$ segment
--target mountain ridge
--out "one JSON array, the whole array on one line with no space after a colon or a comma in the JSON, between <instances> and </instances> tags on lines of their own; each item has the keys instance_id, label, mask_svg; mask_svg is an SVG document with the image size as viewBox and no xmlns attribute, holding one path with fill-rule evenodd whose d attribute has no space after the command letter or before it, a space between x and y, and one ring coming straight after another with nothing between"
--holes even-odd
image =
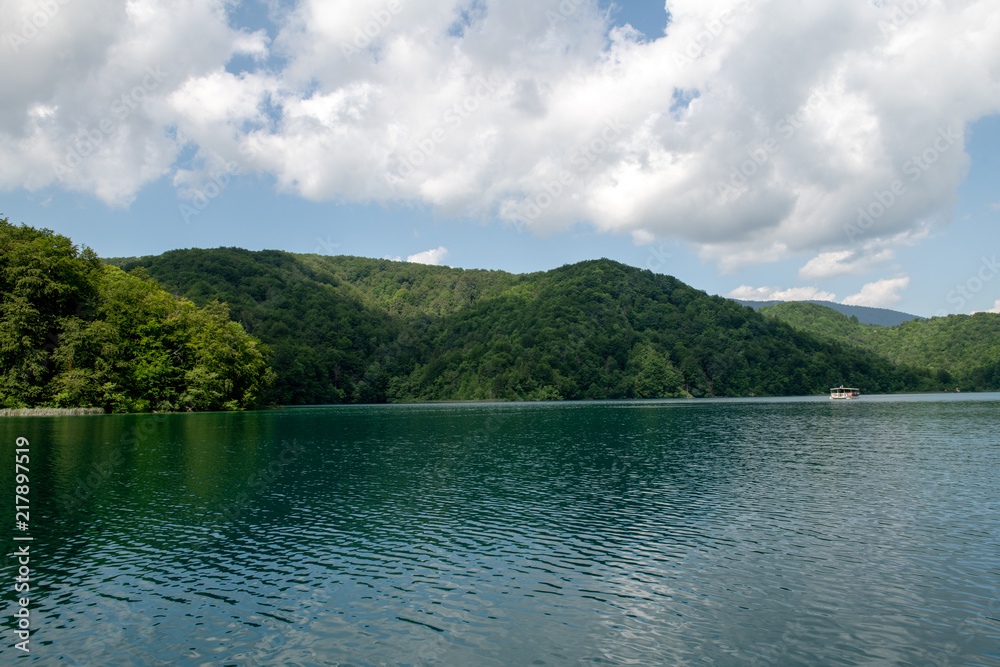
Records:
<instances>
[{"instance_id":1,"label":"mountain ridge","mask_svg":"<svg viewBox=\"0 0 1000 667\"><path fill-rule=\"evenodd\" d=\"M754 308L755 310L785 303L808 303L822 305L837 311L849 317L853 316L857 317L860 323L891 327L912 320L926 320L923 317L891 309L843 304L831 301L821 300L804 300L786 301L776 300L760 301L733 299L742 305Z\"/></svg>"},{"instance_id":2,"label":"mountain ridge","mask_svg":"<svg viewBox=\"0 0 1000 667\"><path fill-rule=\"evenodd\" d=\"M844 381L863 386L869 391L927 390L940 388L927 371L900 367L867 350L826 342L719 296L711 296L674 278L605 259L588 260L541 272L518 274L354 257L218 248L178 250L155 256L107 260L127 270L142 268L167 289L198 304L217 299L229 304L233 317L272 348L277 403L357 402L502 399L507 400L816 394Z\"/></svg>"},{"instance_id":3,"label":"mountain ridge","mask_svg":"<svg viewBox=\"0 0 1000 667\"><path fill-rule=\"evenodd\" d=\"M673 277L602 258L526 274L437 266L366 258L224 248L175 250L151 257L100 259L90 250L48 230L16 227L2 219L0 234L0 403L9 407L101 407L114 411L243 409L263 405L482 400L628 399L712 396L816 395L842 383L860 387L865 393L1000 389L1000 314L910 320L893 327L864 324L824 305L790 302L757 310L697 289Z\"/></svg>"}]
</instances>

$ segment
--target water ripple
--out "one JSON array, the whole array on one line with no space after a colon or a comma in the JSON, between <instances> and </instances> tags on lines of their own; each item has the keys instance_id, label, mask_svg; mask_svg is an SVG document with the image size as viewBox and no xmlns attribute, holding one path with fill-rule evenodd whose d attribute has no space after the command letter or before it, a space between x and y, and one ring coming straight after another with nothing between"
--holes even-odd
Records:
<instances>
[{"instance_id":1,"label":"water ripple","mask_svg":"<svg viewBox=\"0 0 1000 667\"><path fill-rule=\"evenodd\" d=\"M79 508L42 497L53 531L40 543L38 617L45 645L28 660L72 664L237 664L241 665L522 664L957 664L1000 665L1000 492L996 397L969 401L873 400L844 405L821 401L709 401L518 405L350 407L244 415L236 422L199 415L177 423L188 430L152 443L94 487ZM92 462L72 441L52 441L51 483L65 486L84 476ZM293 439L303 447L291 464L280 466L282 447Z\"/></svg>"}]
</instances>

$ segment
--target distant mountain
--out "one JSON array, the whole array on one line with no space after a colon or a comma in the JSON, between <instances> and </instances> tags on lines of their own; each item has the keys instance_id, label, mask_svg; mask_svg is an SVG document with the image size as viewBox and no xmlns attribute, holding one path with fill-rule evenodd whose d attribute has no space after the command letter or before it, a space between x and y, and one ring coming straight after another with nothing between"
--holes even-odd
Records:
<instances>
[{"instance_id":1,"label":"distant mountain","mask_svg":"<svg viewBox=\"0 0 1000 667\"><path fill-rule=\"evenodd\" d=\"M784 303L809 303L822 305L844 314L848 317L855 316L860 323L892 327L907 321L925 319L919 316L888 309L859 306L847 305L829 301L817 300L809 300L790 302L773 300L769 301L754 301L733 299L740 304L757 310L766 307Z\"/></svg>"},{"instance_id":2,"label":"distant mountain","mask_svg":"<svg viewBox=\"0 0 1000 667\"><path fill-rule=\"evenodd\" d=\"M165 288L200 305L216 299L228 303L233 317L269 347L276 379L274 401L283 404L433 400L531 400L819 394L842 382L871 392L918 391L942 388L927 370L900 366L870 351L825 341L721 297L710 296L673 278L602 259L524 275L341 256L302 255L283 252L220 248L211 250L176 250L154 257L108 260L129 272L141 268Z\"/></svg>"}]
</instances>

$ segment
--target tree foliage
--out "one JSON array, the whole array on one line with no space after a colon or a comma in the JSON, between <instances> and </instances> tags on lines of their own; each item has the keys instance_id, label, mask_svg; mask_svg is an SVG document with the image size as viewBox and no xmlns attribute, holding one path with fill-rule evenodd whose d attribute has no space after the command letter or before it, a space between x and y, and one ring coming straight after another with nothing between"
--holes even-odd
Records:
<instances>
[{"instance_id":1,"label":"tree foliage","mask_svg":"<svg viewBox=\"0 0 1000 667\"><path fill-rule=\"evenodd\" d=\"M217 298L229 303L236 318L271 347L277 379L272 400L284 404L431 400L532 400L805 394L826 392L830 386L849 383L873 392L912 390L931 373L904 368L872 352L821 340L720 297L711 297L672 278L605 260L585 262L542 273L520 275L351 257L335 257L221 248L212 250L177 250L160 256L111 260L129 271L142 267L169 289L200 304Z\"/></svg>"},{"instance_id":2,"label":"tree foliage","mask_svg":"<svg viewBox=\"0 0 1000 667\"><path fill-rule=\"evenodd\" d=\"M0 362L0 401L9 406L102 406L114 410L236 409L261 403L304 404L430 400L534 400L815 394L844 383L871 393L944 389L954 384L972 389L998 388L997 316L951 317L887 328L866 326L826 308L810 304L789 304L757 312L727 299L710 296L675 279L605 260L583 262L546 272L520 275L351 257L335 257L227 248L172 251L159 256L100 261L91 251L50 232L2 223L0 230Z\"/></svg>"},{"instance_id":3,"label":"tree foliage","mask_svg":"<svg viewBox=\"0 0 1000 667\"><path fill-rule=\"evenodd\" d=\"M0 405L7 407L102 407L109 411L241 409L259 404L273 378L266 359L266 348L229 318L227 306L214 301L200 308L163 290L141 270L127 273L118 268L103 265L90 248L74 246L68 238L49 231L14 225L0 218Z\"/></svg>"},{"instance_id":4,"label":"tree foliage","mask_svg":"<svg viewBox=\"0 0 1000 667\"><path fill-rule=\"evenodd\" d=\"M891 327L864 324L824 306L807 303L787 303L764 308L759 312L837 345L859 347L888 359L898 366L923 370L918 373L919 379L911 389L924 391L933 390L961 390L991 391L1000 390L1000 314L982 313L931 318L927 320L913 320Z\"/></svg>"}]
</instances>

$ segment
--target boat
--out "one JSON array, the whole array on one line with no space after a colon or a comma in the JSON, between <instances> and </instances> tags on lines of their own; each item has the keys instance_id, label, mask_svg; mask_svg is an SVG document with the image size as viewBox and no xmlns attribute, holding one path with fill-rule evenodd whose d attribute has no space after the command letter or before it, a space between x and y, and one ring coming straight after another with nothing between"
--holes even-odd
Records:
<instances>
[{"instance_id":1,"label":"boat","mask_svg":"<svg viewBox=\"0 0 1000 667\"><path fill-rule=\"evenodd\" d=\"M854 399L860 397L860 390L856 388L847 388L842 385L840 387L831 389L830 399Z\"/></svg>"}]
</instances>

